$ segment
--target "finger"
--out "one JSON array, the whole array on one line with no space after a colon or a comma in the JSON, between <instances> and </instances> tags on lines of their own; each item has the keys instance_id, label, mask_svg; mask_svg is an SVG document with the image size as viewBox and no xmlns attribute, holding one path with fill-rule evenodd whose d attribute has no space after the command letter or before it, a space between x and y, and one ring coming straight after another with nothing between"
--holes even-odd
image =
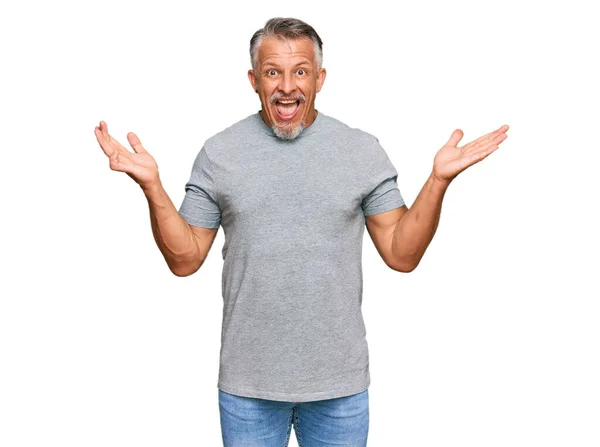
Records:
<instances>
[{"instance_id":1,"label":"finger","mask_svg":"<svg viewBox=\"0 0 600 447\"><path fill-rule=\"evenodd\" d=\"M508 125L504 125L499 128L479 138L478 140L482 139L491 138L492 138L497 135L504 133L508 130Z\"/></svg>"},{"instance_id":2,"label":"finger","mask_svg":"<svg viewBox=\"0 0 600 447\"><path fill-rule=\"evenodd\" d=\"M112 170L123 172L127 172L127 173L131 172L133 168L133 164L129 158L123 154L118 150L114 150L109 157L109 165Z\"/></svg>"},{"instance_id":3,"label":"finger","mask_svg":"<svg viewBox=\"0 0 600 447\"><path fill-rule=\"evenodd\" d=\"M99 144L106 155L109 156L116 150L110 142L106 140L106 139L102 131L99 127L95 127L95 135Z\"/></svg>"},{"instance_id":4,"label":"finger","mask_svg":"<svg viewBox=\"0 0 600 447\"><path fill-rule=\"evenodd\" d=\"M456 147L464 135L464 134L461 129L458 129L454 130L450 138L446 144L447 146L451 146Z\"/></svg>"},{"instance_id":5,"label":"finger","mask_svg":"<svg viewBox=\"0 0 600 447\"><path fill-rule=\"evenodd\" d=\"M107 141L113 146L117 149L126 153L130 152L124 147L115 139L111 136L108 132L107 124L103 121L100 121L100 128L105 139Z\"/></svg>"},{"instance_id":6,"label":"finger","mask_svg":"<svg viewBox=\"0 0 600 447\"><path fill-rule=\"evenodd\" d=\"M127 138L130 144L133 148L136 153L145 153L147 152L143 147L140 140L139 139L132 131L127 134Z\"/></svg>"},{"instance_id":7,"label":"finger","mask_svg":"<svg viewBox=\"0 0 600 447\"><path fill-rule=\"evenodd\" d=\"M463 145L463 149L467 152L479 151L483 147L487 147L487 145L491 143L500 142L507 137L505 132L508 130L508 125L504 125L499 128L487 134L480 137L464 146Z\"/></svg>"},{"instance_id":8,"label":"finger","mask_svg":"<svg viewBox=\"0 0 600 447\"><path fill-rule=\"evenodd\" d=\"M488 156L493 152L499 148L499 144L491 144L484 149L480 150L465 157L465 165L470 166L484 159Z\"/></svg>"},{"instance_id":9,"label":"finger","mask_svg":"<svg viewBox=\"0 0 600 447\"><path fill-rule=\"evenodd\" d=\"M100 130L101 130L103 135L107 141L110 141L110 137L108 133L108 130L107 125L104 121L100 121Z\"/></svg>"},{"instance_id":10,"label":"finger","mask_svg":"<svg viewBox=\"0 0 600 447\"><path fill-rule=\"evenodd\" d=\"M111 169L120 171L129 172L133 169L133 164L131 160L131 153L124 149L118 149L123 146L115 147L114 143L106 140L104 132L97 126L95 129L95 134L100 145L106 155L111 159L110 164ZM113 139L112 141L117 141Z\"/></svg>"}]
</instances>

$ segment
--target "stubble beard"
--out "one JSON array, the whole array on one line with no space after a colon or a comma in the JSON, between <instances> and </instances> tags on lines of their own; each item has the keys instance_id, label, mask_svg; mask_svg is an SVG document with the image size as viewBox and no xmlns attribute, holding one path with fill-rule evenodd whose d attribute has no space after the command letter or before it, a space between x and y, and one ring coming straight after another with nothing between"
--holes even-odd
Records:
<instances>
[{"instance_id":1,"label":"stubble beard","mask_svg":"<svg viewBox=\"0 0 600 447\"><path fill-rule=\"evenodd\" d=\"M279 127L273 122L271 127L274 133L279 139L286 140L291 140L297 138L301 134L304 129L306 124L303 119L299 124L290 129L285 127ZM270 96L270 102L272 107L274 106L277 100L288 97L280 92L277 92ZM298 93L292 97L300 101L299 107L302 105L306 106L306 97L302 93Z\"/></svg>"},{"instance_id":2,"label":"stubble beard","mask_svg":"<svg viewBox=\"0 0 600 447\"><path fill-rule=\"evenodd\" d=\"M277 137L283 140L289 140L294 139L299 136L304 129L304 122L298 123L298 125L291 129L283 129L278 127L273 124L272 129Z\"/></svg>"}]
</instances>

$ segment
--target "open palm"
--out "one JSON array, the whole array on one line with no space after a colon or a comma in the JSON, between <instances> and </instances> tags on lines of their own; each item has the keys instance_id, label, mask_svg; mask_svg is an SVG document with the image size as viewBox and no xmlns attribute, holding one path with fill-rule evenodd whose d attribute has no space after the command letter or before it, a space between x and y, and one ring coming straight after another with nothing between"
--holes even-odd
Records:
<instances>
[{"instance_id":1,"label":"open palm","mask_svg":"<svg viewBox=\"0 0 600 447\"><path fill-rule=\"evenodd\" d=\"M138 137L132 132L127 133L127 138L134 151L133 153L125 148L115 139L109 135L107 126L104 121L100 121L100 126L95 127L95 134L98 141L105 154L109 157L111 170L125 172L142 187L146 187L158 181L159 176L157 163L154 159L143 147Z\"/></svg>"},{"instance_id":2,"label":"open palm","mask_svg":"<svg viewBox=\"0 0 600 447\"><path fill-rule=\"evenodd\" d=\"M436 177L441 180L448 183L461 172L470 166L482 160L497 149L502 141L507 138L506 132L510 126L504 124L502 127L471 142L461 147L457 146L464 135L460 128L455 130L446 144L439 150L434 159L434 165L433 172Z\"/></svg>"}]
</instances>

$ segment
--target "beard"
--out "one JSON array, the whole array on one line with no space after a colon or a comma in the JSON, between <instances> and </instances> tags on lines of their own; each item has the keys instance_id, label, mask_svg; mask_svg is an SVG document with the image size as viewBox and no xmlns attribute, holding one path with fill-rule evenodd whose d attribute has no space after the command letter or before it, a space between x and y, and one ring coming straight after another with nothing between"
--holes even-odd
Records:
<instances>
[{"instance_id":1,"label":"beard","mask_svg":"<svg viewBox=\"0 0 600 447\"><path fill-rule=\"evenodd\" d=\"M292 129L283 129L273 125L272 129L277 137L283 140L290 140L295 138L299 136L304 129L304 123L300 123Z\"/></svg>"},{"instance_id":2,"label":"beard","mask_svg":"<svg viewBox=\"0 0 600 447\"><path fill-rule=\"evenodd\" d=\"M305 121L301 121L301 122L292 128L282 127L277 127L273 122L271 127L275 135L280 139L285 140L289 140L294 139L299 136L304 129L306 124ZM297 94L290 96L285 95L281 92L278 91L271 95L270 102L272 107L274 107L277 101L281 99L295 99L299 101L300 105L306 105L306 97L302 93L298 92Z\"/></svg>"}]
</instances>

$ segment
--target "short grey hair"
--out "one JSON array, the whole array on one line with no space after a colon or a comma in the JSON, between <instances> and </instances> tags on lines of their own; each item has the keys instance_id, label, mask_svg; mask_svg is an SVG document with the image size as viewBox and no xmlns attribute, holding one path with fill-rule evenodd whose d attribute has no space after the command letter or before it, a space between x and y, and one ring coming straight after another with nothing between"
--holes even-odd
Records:
<instances>
[{"instance_id":1,"label":"short grey hair","mask_svg":"<svg viewBox=\"0 0 600 447\"><path fill-rule=\"evenodd\" d=\"M314 28L299 19L291 18L285 18L278 17L269 19L266 23L264 27L255 32L250 41L250 53L252 69L256 70L258 54L258 49L263 38L266 37L276 37L284 39L288 39L309 38L314 44L315 56L317 64L317 69L321 69L323 60L322 49L322 41Z\"/></svg>"}]
</instances>

